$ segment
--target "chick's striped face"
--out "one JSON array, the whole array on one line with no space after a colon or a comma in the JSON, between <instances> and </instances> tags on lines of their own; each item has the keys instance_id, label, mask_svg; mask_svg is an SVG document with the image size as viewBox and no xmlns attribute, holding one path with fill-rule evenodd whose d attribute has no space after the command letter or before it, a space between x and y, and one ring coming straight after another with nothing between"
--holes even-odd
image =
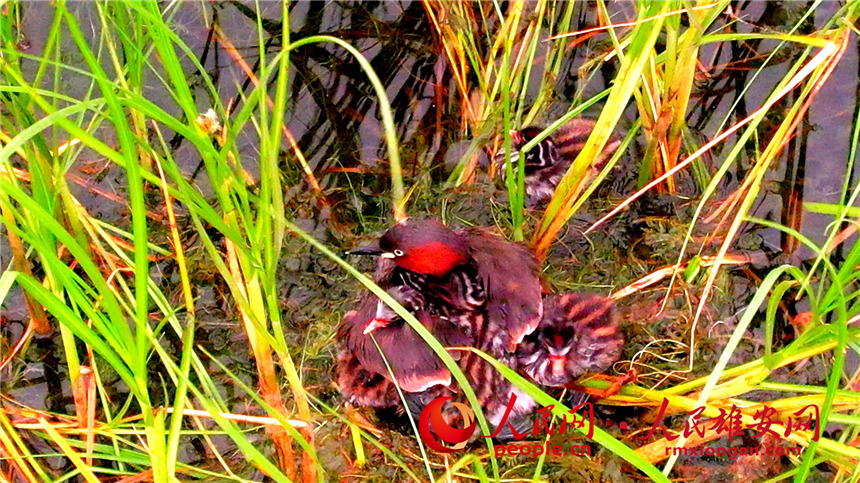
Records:
<instances>
[{"instance_id":1,"label":"chick's striped face","mask_svg":"<svg viewBox=\"0 0 860 483\"><path fill-rule=\"evenodd\" d=\"M552 138L548 137L543 140L527 152L524 161L524 166L526 174L530 174L538 170L552 166L559 162L559 155L558 148ZM534 126L530 126L518 131L511 131L512 142L511 147L511 160L516 170L516 164L519 159L520 149L526 144L539 135L544 129ZM504 164L506 151L503 147L494 155L493 162L503 177L505 174Z\"/></svg>"},{"instance_id":2,"label":"chick's striped face","mask_svg":"<svg viewBox=\"0 0 860 483\"><path fill-rule=\"evenodd\" d=\"M566 327L562 328L552 328L552 330L542 330L539 336L539 340L541 344L541 350L545 350L549 356L563 356L568 353L574 341L574 336L573 331L569 328Z\"/></svg>"},{"instance_id":3,"label":"chick's striped face","mask_svg":"<svg viewBox=\"0 0 860 483\"><path fill-rule=\"evenodd\" d=\"M545 351L546 361L541 364L547 378L553 380L564 380L567 369L567 365L574 362L575 355L570 353L575 340L573 332L569 328L565 328L549 330L542 330L539 336L539 340L541 344L540 351Z\"/></svg>"}]
</instances>

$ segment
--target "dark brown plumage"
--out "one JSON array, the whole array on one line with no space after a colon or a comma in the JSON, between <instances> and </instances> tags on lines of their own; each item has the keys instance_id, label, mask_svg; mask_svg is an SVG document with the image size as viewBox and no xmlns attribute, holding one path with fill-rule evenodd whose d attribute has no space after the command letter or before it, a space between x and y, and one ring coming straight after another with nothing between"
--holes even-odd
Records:
<instances>
[{"instance_id":1,"label":"dark brown plumage","mask_svg":"<svg viewBox=\"0 0 860 483\"><path fill-rule=\"evenodd\" d=\"M517 357L520 369L538 383L548 386L565 386L586 372L602 373L620 358L624 338L617 324L611 300L592 294L569 293L547 297L544 302L544 317L536 330L524 339L517 349Z\"/></svg>"},{"instance_id":2,"label":"dark brown plumage","mask_svg":"<svg viewBox=\"0 0 860 483\"><path fill-rule=\"evenodd\" d=\"M347 401L357 406L383 408L393 407L399 405L399 399L394 384L386 377L381 374L370 371L363 366L354 352L343 346L339 351L336 363L336 382L341 393Z\"/></svg>"},{"instance_id":3,"label":"dark brown plumage","mask_svg":"<svg viewBox=\"0 0 860 483\"><path fill-rule=\"evenodd\" d=\"M563 176L583 148L595 125L593 120L582 118L575 118L565 124L526 153L524 161L525 187L528 205L533 206L544 202L550 199ZM532 126L513 132L511 160L512 166L516 169L520 150L523 146L541 133L543 128ZM590 172L596 174L613 154L620 144L620 139L611 138L598 157L592 161ZM505 152L502 148L492 159L503 180L506 175L505 163Z\"/></svg>"},{"instance_id":4,"label":"dark brown plumage","mask_svg":"<svg viewBox=\"0 0 860 483\"><path fill-rule=\"evenodd\" d=\"M410 411L417 417L429 402L441 396L451 396L454 402L469 402L445 366L414 330L390 308L374 296L368 294L362 299L358 310L347 313L337 335L343 344L338 357L336 370L338 386L347 400L355 405L382 408L399 406L400 401L390 374L403 391ZM494 428L500 423L512 392L517 391L518 403L509 419L521 433L530 422L523 418L532 414L534 401L520 393L489 364L476 354L467 350L451 350L450 353L469 382L490 425ZM416 316L429 331L446 347L469 347L474 342L452 323L429 314L424 308L424 301L420 293L407 286L395 286L388 289L389 294ZM460 412L451 404L445 404L442 415L452 427L461 427ZM500 439L509 438L512 434L508 428L499 434ZM380 351L386 356L391 373L383 361ZM391 272L387 267L383 267L377 274ZM369 325L375 327L370 333L364 333Z\"/></svg>"},{"instance_id":5,"label":"dark brown plumage","mask_svg":"<svg viewBox=\"0 0 860 483\"><path fill-rule=\"evenodd\" d=\"M338 359L337 378L341 391L349 401L361 406L386 407L397 405L399 401L392 382L388 367L394 375L394 381L406 392L420 392L436 385L448 386L451 382L451 374L422 338L402 319L391 309L372 294L367 294L360 302L358 310L346 313L337 337L344 343ZM444 345L457 346L468 342L456 326L442 319L430 315L423 307L423 298L408 286L389 288L389 294L411 312ZM372 322L385 322L367 334L363 333ZM380 351L386 356L384 361Z\"/></svg>"},{"instance_id":6,"label":"dark brown plumage","mask_svg":"<svg viewBox=\"0 0 860 483\"><path fill-rule=\"evenodd\" d=\"M522 245L511 242L487 229L473 228L454 230L433 219L409 219L396 224L383 235L376 244L353 251L353 253L378 254L393 261L397 267L389 276L377 276L377 283L384 283L388 286L406 284L417 290L425 297L429 311L460 325L475 342L475 346L500 359L508 358L525 335L532 332L540 320L542 313L542 300L537 259Z\"/></svg>"},{"instance_id":7,"label":"dark brown plumage","mask_svg":"<svg viewBox=\"0 0 860 483\"><path fill-rule=\"evenodd\" d=\"M512 394L517 394L517 403L508 419L520 433L530 426L535 403L474 352L454 347L478 348L513 369L529 374L538 384L563 387L585 372L602 372L618 359L623 339L614 319L609 300L591 295L567 294L542 299L537 260L526 248L483 228L450 229L436 220L407 220L392 227L374 244L352 252L380 255L374 280L404 306L447 348L468 380L493 431L500 423ZM347 399L357 404L378 407L398 405L393 381L402 389L410 411L418 415L425 406L439 396L451 396L454 402L468 402L447 368L421 338L398 315L372 295L365 296L357 310L346 315L339 336L345 345L338 363L338 381ZM451 425L459 428L460 413L448 403L442 414ZM371 335L386 356L395 378L389 375ZM507 427L498 435L502 440L512 436Z\"/></svg>"}]
</instances>

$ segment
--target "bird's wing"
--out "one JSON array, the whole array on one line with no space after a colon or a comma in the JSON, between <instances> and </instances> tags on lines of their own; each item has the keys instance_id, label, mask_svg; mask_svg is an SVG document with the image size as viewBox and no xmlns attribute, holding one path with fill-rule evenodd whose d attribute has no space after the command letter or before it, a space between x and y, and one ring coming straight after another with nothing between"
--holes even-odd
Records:
<instances>
[{"instance_id":1,"label":"bird's wing","mask_svg":"<svg viewBox=\"0 0 860 483\"><path fill-rule=\"evenodd\" d=\"M368 370L361 364L356 355L343 347L338 356L336 363L336 379L338 387L346 400L358 406L367 406L381 408L396 406L400 401L392 382L381 375Z\"/></svg>"},{"instance_id":2,"label":"bird's wing","mask_svg":"<svg viewBox=\"0 0 860 483\"><path fill-rule=\"evenodd\" d=\"M508 241L502 237L488 230L479 228L467 228L467 238L471 256L477 268L478 275L484 282L487 294L487 311L490 324L504 329L509 335L508 351L513 351L526 335L532 332L540 321L542 314L542 298L537 259L527 248L522 245Z\"/></svg>"}]
</instances>

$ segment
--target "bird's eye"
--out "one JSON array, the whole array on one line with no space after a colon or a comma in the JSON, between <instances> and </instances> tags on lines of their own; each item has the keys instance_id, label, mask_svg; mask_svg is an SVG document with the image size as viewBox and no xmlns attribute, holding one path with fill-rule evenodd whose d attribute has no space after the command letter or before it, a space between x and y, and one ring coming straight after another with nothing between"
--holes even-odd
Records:
<instances>
[{"instance_id":1,"label":"bird's eye","mask_svg":"<svg viewBox=\"0 0 860 483\"><path fill-rule=\"evenodd\" d=\"M393 252L395 256L403 256L404 254L405 253L401 250L394 250Z\"/></svg>"}]
</instances>

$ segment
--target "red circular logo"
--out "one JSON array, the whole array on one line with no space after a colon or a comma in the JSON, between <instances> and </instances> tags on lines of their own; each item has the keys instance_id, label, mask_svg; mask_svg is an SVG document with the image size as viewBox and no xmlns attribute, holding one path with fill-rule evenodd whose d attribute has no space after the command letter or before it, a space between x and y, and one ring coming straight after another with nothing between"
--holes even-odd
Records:
<instances>
[{"instance_id":1,"label":"red circular logo","mask_svg":"<svg viewBox=\"0 0 860 483\"><path fill-rule=\"evenodd\" d=\"M477 425L474 413L467 405L456 402L452 403L461 413L465 426L461 429L451 427L442 416L442 405L452 397L438 397L429 403L422 411L419 418L419 433L424 443L433 450L445 453L452 453L465 447L467 441L473 434ZM444 442L455 446L447 447L435 439L430 430L431 423L434 433Z\"/></svg>"}]
</instances>

